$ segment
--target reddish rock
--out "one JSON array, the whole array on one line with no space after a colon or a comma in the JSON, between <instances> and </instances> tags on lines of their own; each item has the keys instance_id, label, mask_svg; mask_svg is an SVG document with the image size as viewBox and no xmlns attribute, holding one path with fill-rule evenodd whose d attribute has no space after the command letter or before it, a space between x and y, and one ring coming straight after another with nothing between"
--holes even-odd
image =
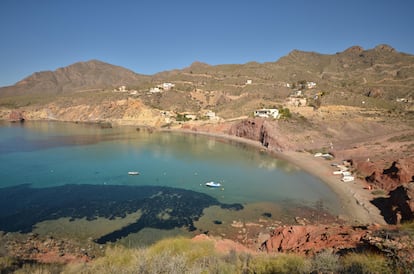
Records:
<instances>
[{"instance_id":1,"label":"reddish rock","mask_svg":"<svg viewBox=\"0 0 414 274\"><path fill-rule=\"evenodd\" d=\"M58 239L51 237L41 237L36 234L31 233L29 234L23 234L19 236L4 236L0 237L0 242L3 242L9 256L25 261L34 261L42 263L82 263L87 262L96 257L98 247L89 242L87 248L82 248L79 243L73 240L65 239Z\"/></svg>"},{"instance_id":2,"label":"reddish rock","mask_svg":"<svg viewBox=\"0 0 414 274\"><path fill-rule=\"evenodd\" d=\"M287 149L291 144L288 136L283 136L283 134L280 134L280 129L278 123L268 119L260 118L256 118L252 119L247 119L233 125L229 130L228 134L233 135L247 139L258 141L265 147L270 147L274 149L279 150Z\"/></svg>"},{"instance_id":3,"label":"reddish rock","mask_svg":"<svg viewBox=\"0 0 414 274\"><path fill-rule=\"evenodd\" d=\"M25 119L22 112L15 110L14 110L10 113L9 118L9 120L12 122L23 122Z\"/></svg>"},{"instance_id":4,"label":"reddish rock","mask_svg":"<svg viewBox=\"0 0 414 274\"><path fill-rule=\"evenodd\" d=\"M264 121L264 119L246 119L232 126L229 131L229 134L248 139L258 141L261 139L262 129L261 131Z\"/></svg>"},{"instance_id":5,"label":"reddish rock","mask_svg":"<svg viewBox=\"0 0 414 274\"><path fill-rule=\"evenodd\" d=\"M371 202L380 209L385 221L389 224L398 224L402 222L409 221L414 219L414 189L413 185L414 175L414 158L410 157L408 158L402 158L387 164L385 161L374 161L376 162L359 160L354 161L355 167L361 175L365 176L366 181L373 189L382 189L388 192L388 197L378 197Z\"/></svg>"},{"instance_id":6,"label":"reddish rock","mask_svg":"<svg viewBox=\"0 0 414 274\"><path fill-rule=\"evenodd\" d=\"M337 251L344 249L355 248L361 244L361 239L371 233L377 227L368 228L364 227L321 225L309 225L305 226L298 226L280 227L274 230L269 240L263 243L261 247L261 250L271 253L284 252L282 253L290 252L309 255L317 253L325 249L330 249Z\"/></svg>"},{"instance_id":7,"label":"reddish rock","mask_svg":"<svg viewBox=\"0 0 414 274\"><path fill-rule=\"evenodd\" d=\"M374 186L374 187L388 191L394 190L397 187L404 184L408 184L409 182L413 181L414 175L414 158L403 158L393 162L391 165L387 166L383 163L379 162L361 161L355 161L355 167L362 175L366 176L366 181Z\"/></svg>"}]
</instances>

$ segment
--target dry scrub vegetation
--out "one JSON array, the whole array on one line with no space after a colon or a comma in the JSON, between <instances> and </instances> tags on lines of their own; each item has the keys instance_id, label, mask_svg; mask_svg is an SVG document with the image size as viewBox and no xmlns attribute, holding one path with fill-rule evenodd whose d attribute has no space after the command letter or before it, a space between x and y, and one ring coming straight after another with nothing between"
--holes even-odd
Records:
<instances>
[{"instance_id":1,"label":"dry scrub vegetation","mask_svg":"<svg viewBox=\"0 0 414 274\"><path fill-rule=\"evenodd\" d=\"M241 273L409 273L410 268L406 266L397 267L392 261L382 255L371 253L360 254L351 252L342 256L334 254L327 250L312 257L306 257L294 254L270 254L258 253L254 254L232 251L226 254L218 253L211 241L194 241L182 238L176 238L163 240L147 248L135 249L130 249L120 246L107 247L105 256L96 259L89 263L64 265L35 265L28 262L23 264L6 257L0 259L1 273L98 273L102 274L109 273Z\"/></svg>"}]
</instances>

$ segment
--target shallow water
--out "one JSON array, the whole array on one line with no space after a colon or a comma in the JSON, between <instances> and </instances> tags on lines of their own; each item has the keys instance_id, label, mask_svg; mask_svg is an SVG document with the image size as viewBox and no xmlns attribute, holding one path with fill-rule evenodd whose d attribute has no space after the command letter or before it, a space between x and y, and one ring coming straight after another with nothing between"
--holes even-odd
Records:
<instances>
[{"instance_id":1,"label":"shallow water","mask_svg":"<svg viewBox=\"0 0 414 274\"><path fill-rule=\"evenodd\" d=\"M245 220L257 220L263 213L262 207L254 217L254 210L245 210L261 203L269 203L280 209L308 207L317 210L323 209L334 215L342 213L335 193L318 179L285 162L247 145L212 137L188 134L139 131L131 127L102 129L95 125L47 122L30 122L22 124L3 123L0 127L0 195L2 199L0 213L0 229L6 231L32 231L41 227L41 223L59 220L89 220L92 224L94 220L123 218L138 211L143 214L129 226L124 224L110 232L94 234L93 227L89 228L91 236L98 240L106 236L101 242L123 239L129 235L149 228L154 229L174 230L178 229L202 231L209 229L203 220L207 215L214 219L214 213L202 214L208 208L218 206L220 210L217 215L235 214L241 219L246 211ZM203 186L206 181L222 182L222 188L210 189ZM139 171L139 176L129 176L128 171ZM273 218L283 218L273 214Z\"/></svg>"}]
</instances>

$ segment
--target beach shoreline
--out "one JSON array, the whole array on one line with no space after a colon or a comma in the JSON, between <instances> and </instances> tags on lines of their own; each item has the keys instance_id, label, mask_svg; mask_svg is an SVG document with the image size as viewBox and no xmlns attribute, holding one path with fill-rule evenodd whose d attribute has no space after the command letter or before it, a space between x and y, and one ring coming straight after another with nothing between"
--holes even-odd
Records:
<instances>
[{"instance_id":1,"label":"beach shoreline","mask_svg":"<svg viewBox=\"0 0 414 274\"><path fill-rule=\"evenodd\" d=\"M319 179L334 191L340 199L339 203L346 214L338 217L351 224L358 225L367 225L371 224L386 225L386 223L378 208L373 205L370 201L374 198L370 191L366 188L365 184L362 180L357 178L352 182L342 182L338 176L333 174L334 169L331 165L332 161L317 157L307 152L300 152L288 150L282 151L264 147L260 142L232 135L221 133L177 128L175 129L163 129L160 131L171 132L178 132L188 134L193 134L209 136L216 138L220 138L245 144L252 146L260 150L266 151L274 157L284 160Z\"/></svg>"}]
</instances>

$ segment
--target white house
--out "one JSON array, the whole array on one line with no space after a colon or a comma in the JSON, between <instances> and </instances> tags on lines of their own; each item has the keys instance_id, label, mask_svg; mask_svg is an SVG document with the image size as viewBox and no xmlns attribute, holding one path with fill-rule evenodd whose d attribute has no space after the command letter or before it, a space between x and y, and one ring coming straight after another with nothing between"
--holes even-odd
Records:
<instances>
[{"instance_id":1,"label":"white house","mask_svg":"<svg viewBox=\"0 0 414 274\"><path fill-rule=\"evenodd\" d=\"M251 85L252 84L252 80L247 80L246 83L246 85Z\"/></svg>"},{"instance_id":2,"label":"white house","mask_svg":"<svg viewBox=\"0 0 414 274\"><path fill-rule=\"evenodd\" d=\"M210 119L214 119L216 116L215 112L211 111L207 111L205 114L205 116L209 118Z\"/></svg>"},{"instance_id":3,"label":"white house","mask_svg":"<svg viewBox=\"0 0 414 274\"><path fill-rule=\"evenodd\" d=\"M287 106L288 105L297 107L302 106L306 106L307 104L307 99L305 98L289 97L288 97L286 101Z\"/></svg>"},{"instance_id":4,"label":"white house","mask_svg":"<svg viewBox=\"0 0 414 274\"><path fill-rule=\"evenodd\" d=\"M127 88L125 87L127 86L122 86L118 87L119 88L112 90L115 92L128 92Z\"/></svg>"},{"instance_id":5,"label":"white house","mask_svg":"<svg viewBox=\"0 0 414 274\"><path fill-rule=\"evenodd\" d=\"M163 91L158 87L154 87L156 88L150 88L149 92L152 93L158 93Z\"/></svg>"},{"instance_id":6,"label":"white house","mask_svg":"<svg viewBox=\"0 0 414 274\"><path fill-rule=\"evenodd\" d=\"M279 110L277 109L259 109L254 111L254 115L255 117L268 118L275 118L275 119L279 118Z\"/></svg>"},{"instance_id":7,"label":"white house","mask_svg":"<svg viewBox=\"0 0 414 274\"><path fill-rule=\"evenodd\" d=\"M158 88L162 89L166 91L167 91L174 87L176 85L172 83L164 83L160 85L158 85Z\"/></svg>"},{"instance_id":8,"label":"white house","mask_svg":"<svg viewBox=\"0 0 414 274\"><path fill-rule=\"evenodd\" d=\"M193 114L185 114L185 117L188 119L192 120L196 120L197 118L197 116Z\"/></svg>"}]
</instances>

